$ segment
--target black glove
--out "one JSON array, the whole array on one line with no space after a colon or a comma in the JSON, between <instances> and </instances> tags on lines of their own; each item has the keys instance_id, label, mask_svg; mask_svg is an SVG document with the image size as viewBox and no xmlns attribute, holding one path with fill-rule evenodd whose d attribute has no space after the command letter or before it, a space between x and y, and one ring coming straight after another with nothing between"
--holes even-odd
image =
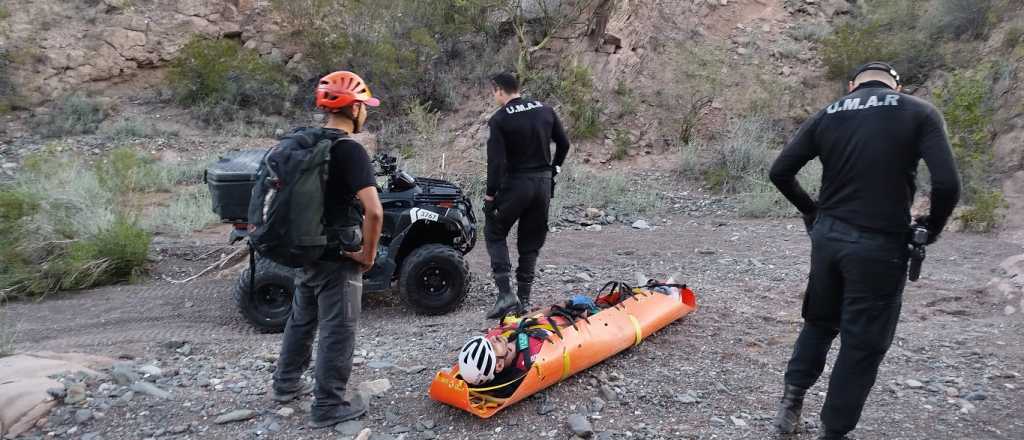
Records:
<instances>
[{"instance_id":1,"label":"black glove","mask_svg":"<svg viewBox=\"0 0 1024 440\"><path fill-rule=\"evenodd\" d=\"M494 216L497 212L496 200L492 198L489 200L485 198L483 202L483 211L486 216Z\"/></svg>"},{"instance_id":2,"label":"black glove","mask_svg":"<svg viewBox=\"0 0 1024 440\"><path fill-rule=\"evenodd\" d=\"M940 235L942 231L934 229L930 222L930 216L926 215L915 218L914 222L915 224L923 226L929 230L928 239L926 244L930 245L934 243L938 240Z\"/></svg>"},{"instance_id":3,"label":"black glove","mask_svg":"<svg viewBox=\"0 0 1024 440\"><path fill-rule=\"evenodd\" d=\"M809 213L802 214L802 218L805 225L806 232L809 234L812 232L817 216L817 209Z\"/></svg>"}]
</instances>

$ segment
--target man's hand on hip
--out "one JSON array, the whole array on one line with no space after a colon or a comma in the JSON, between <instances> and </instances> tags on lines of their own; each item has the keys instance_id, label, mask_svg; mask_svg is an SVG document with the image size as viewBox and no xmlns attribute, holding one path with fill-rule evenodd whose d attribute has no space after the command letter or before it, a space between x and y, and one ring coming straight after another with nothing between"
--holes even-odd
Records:
<instances>
[{"instance_id":1,"label":"man's hand on hip","mask_svg":"<svg viewBox=\"0 0 1024 440\"><path fill-rule=\"evenodd\" d=\"M372 269L375 262L376 252L368 252L368 250L365 246L363 249L357 252L346 252L345 255L355 261L360 265L360 272L364 273Z\"/></svg>"}]
</instances>

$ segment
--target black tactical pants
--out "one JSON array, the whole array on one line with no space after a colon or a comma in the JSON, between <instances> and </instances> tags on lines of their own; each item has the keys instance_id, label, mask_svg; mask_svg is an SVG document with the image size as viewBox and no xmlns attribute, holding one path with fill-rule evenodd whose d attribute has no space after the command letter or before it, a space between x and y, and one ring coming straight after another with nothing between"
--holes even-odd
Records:
<instances>
[{"instance_id":1,"label":"black tactical pants","mask_svg":"<svg viewBox=\"0 0 1024 440\"><path fill-rule=\"evenodd\" d=\"M328 415L341 404L351 372L357 324L361 311L362 277L355 262L347 260L332 262L320 261L303 268L296 277L296 289L290 316L286 325L278 365L274 375L274 389L283 393L294 391L300 387L301 375L310 363L313 343L319 327L319 341L316 359L315 372L314 404L311 415L314 420Z\"/></svg>"},{"instance_id":2,"label":"black tactical pants","mask_svg":"<svg viewBox=\"0 0 1024 440\"><path fill-rule=\"evenodd\" d=\"M518 234L517 245L519 256L519 262L516 272L516 281L522 283L532 283L535 276L536 263L540 250L545 242L548 229L548 218L551 193L551 175L550 172L525 175L512 175L506 178L496 196L495 204L496 212L486 213L485 234L486 247L491 261L492 272L496 280L511 277L511 262L506 238L514 225L518 222Z\"/></svg>"},{"instance_id":3,"label":"black tactical pants","mask_svg":"<svg viewBox=\"0 0 1024 440\"><path fill-rule=\"evenodd\" d=\"M785 376L786 384L806 389L815 383L824 369L827 354L835 336L840 335L840 350L832 371L825 403L821 415L822 424L830 434L843 435L855 428L869 393L875 382L879 366L892 342L899 317L907 272L909 252L904 234L889 235L866 232L827 216L821 216L811 231L812 245L810 277L803 305L804 326L797 340Z\"/></svg>"}]
</instances>

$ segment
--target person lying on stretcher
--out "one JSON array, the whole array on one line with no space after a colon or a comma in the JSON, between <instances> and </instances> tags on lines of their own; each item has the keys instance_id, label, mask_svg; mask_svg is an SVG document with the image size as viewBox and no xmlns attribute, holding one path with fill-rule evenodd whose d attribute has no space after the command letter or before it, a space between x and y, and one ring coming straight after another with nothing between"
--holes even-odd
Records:
<instances>
[{"instance_id":1,"label":"person lying on stretcher","mask_svg":"<svg viewBox=\"0 0 1024 440\"><path fill-rule=\"evenodd\" d=\"M522 318L506 317L500 325L489 330L485 336L475 336L465 343L459 353L459 371L462 378L475 392L483 392L494 397L503 398L511 396L528 373L534 357L552 334L561 336L559 329L573 325L580 320L584 320L603 309L616 305L632 295L632 288L623 283L612 282L607 284L599 291L596 300L586 295L576 295L564 303L528 313ZM650 281L647 286L660 293L680 295L671 278L667 284L660 284Z\"/></svg>"}]
</instances>

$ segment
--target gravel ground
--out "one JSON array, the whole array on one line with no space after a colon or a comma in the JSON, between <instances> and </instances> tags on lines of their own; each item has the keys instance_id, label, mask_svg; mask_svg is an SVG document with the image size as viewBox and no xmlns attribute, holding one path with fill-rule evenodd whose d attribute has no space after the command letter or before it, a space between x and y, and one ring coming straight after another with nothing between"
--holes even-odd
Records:
<instances>
[{"instance_id":1,"label":"gravel ground","mask_svg":"<svg viewBox=\"0 0 1024 440\"><path fill-rule=\"evenodd\" d=\"M434 371L450 365L462 340L489 324L482 316L493 300L486 279L486 255L481 247L469 255L475 279L465 306L448 316L417 317L386 294L365 299L352 388L365 381L388 379L387 390L373 397L369 414L359 423L374 430L374 438L416 439L571 438L570 416L583 414L599 438L686 439L771 438L770 423L789 352L800 326L800 297L808 266L809 242L797 221L746 221L730 216L678 216L650 219L653 229L640 231L621 224L605 225L600 232L567 229L551 235L542 256L536 303L559 301L569 290L597 287L611 279L633 280L637 271L661 277L678 272L696 291L701 309L635 347L485 421L433 402L425 394ZM76 351L120 358L123 362L106 378L65 377L76 393L84 383L87 399L61 406L31 436L79 439L162 438L349 438L358 426L344 426L349 432L304 429L309 400L281 407L265 397L281 336L255 334L240 317L230 299L231 280L200 280L183 286L159 282L50 296L43 302L10 304L8 313L18 321L18 350ZM993 278L1007 277L998 264L1024 248L992 237L951 233L930 249L922 280L908 287L897 339L886 360L854 439L1024 439L1024 379L1020 378L1024 319L1005 305L1020 299L985 288ZM812 439L825 388L824 380L808 395L806 432L791 438ZM236 411L239 421L216 424L217 417Z\"/></svg>"}]
</instances>

